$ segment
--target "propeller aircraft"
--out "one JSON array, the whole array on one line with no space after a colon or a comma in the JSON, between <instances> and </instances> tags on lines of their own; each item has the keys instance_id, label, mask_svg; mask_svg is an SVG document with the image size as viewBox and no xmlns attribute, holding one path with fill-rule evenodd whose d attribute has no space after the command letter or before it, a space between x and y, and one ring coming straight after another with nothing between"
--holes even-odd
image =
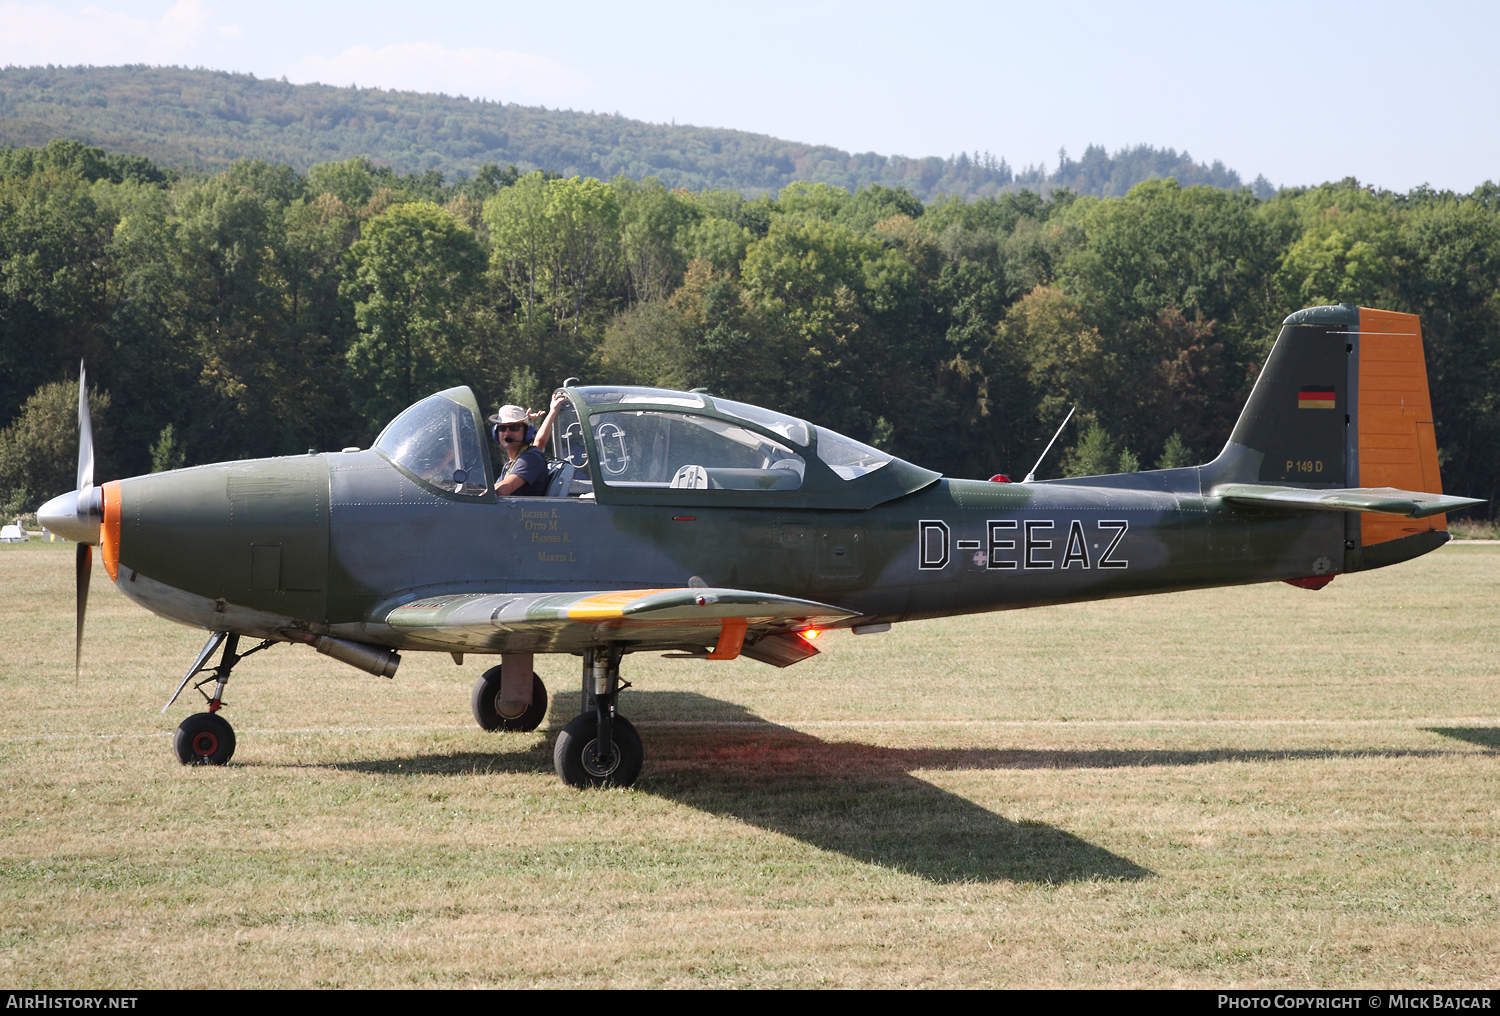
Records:
<instances>
[{"instance_id":1,"label":"propeller aircraft","mask_svg":"<svg viewBox=\"0 0 1500 1016\"><path fill-rule=\"evenodd\" d=\"M827 627L874 634L902 621L1279 579L1316 590L1343 573L1395 565L1446 543L1445 513L1481 502L1442 494L1419 321L1415 316L1343 305L1305 309L1288 317L1225 448L1204 466L1020 483L951 479L803 420L704 392L569 384L550 441L554 462L546 497L498 496L479 403L464 386L428 396L394 419L369 449L213 464L94 484L93 442L81 372L78 489L50 500L38 513L47 529L78 542L75 668L79 661L93 545L98 546L111 582L149 611L209 633L168 707L193 679L209 705L181 722L173 742L183 764L225 764L235 749L234 731L219 711L232 669L244 657L279 643L299 643L375 675L394 676L404 651L499 656L471 690L475 721L491 731L533 731L545 716L549 693L532 668L536 653L571 654L582 658L582 708L554 742L556 772L571 786L632 785L645 758L641 737L617 708L622 657L642 651L713 661L745 657L784 668L817 654L811 637Z\"/></svg>"}]
</instances>

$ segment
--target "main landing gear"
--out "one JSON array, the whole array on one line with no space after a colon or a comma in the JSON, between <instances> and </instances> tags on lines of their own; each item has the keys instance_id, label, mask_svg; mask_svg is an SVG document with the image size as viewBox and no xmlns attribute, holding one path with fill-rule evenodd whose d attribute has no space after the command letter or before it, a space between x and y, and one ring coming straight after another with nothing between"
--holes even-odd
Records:
<instances>
[{"instance_id":1,"label":"main landing gear","mask_svg":"<svg viewBox=\"0 0 1500 1016\"><path fill-rule=\"evenodd\" d=\"M218 714L223 705L222 696L233 667L242 659L274 644L275 640L266 640L241 655L237 651L240 635L214 631L209 637L198 657L162 711L166 712L195 675L210 670L209 676L192 685L207 701L209 711L191 715L181 722L173 738L173 747L180 762L185 765L225 765L233 755L236 744L232 726ZM222 645L223 650L218 666L209 667L205 664ZM212 697L202 688L211 682L215 683Z\"/></svg>"},{"instance_id":2,"label":"main landing gear","mask_svg":"<svg viewBox=\"0 0 1500 1016\"><path fill-rule=\"evenodd\" d=\"M619 667L622 651L617 647L587 649L583 659L582 712L563 728L554 746L554 763L558 776L574 787L630 787L638 777L644 760L641 738L629 721L615 711L618 694L629 682L620 682ZM535 730L547 715L548 694L540 677L531 668L530 655L509 658L513 673L508 695L504 679L505 663L485 671L472 688L471 706L476 722L485 730L528 732ZM527 673L531 680L530 703L522 703Z\"/></svg>"},{"instance_id":3,"label":"main landing gear","mask_svg":"<svg viewBox=\"0 0 1500 1016\"><path fill-rule=\"evenodd\" d=\"M481 728L492 731L529 732L535 730L545 717L548 705L547 691L539 675L532 671L530 703L525 705L507 700L503 694L503 664L486 670L475 683L471 695L471 707L475 720Z\"/></svg>"},{"instance_id":4,"label":"main landing gear","mask_svg":"<svg viewBox=\"0 0 1500 1016\"><path fill-rule=\"evenodd\" d=\"M639 776L644 756L641 738L631 723L615 711L618 693L630 684L621 682L619 675L620 648L611 646L586 651L583 660L583 711L565 726L554 745L554 762L557 773L568 784L577 787L630 787Z\"/></svg>"}]
</instances>

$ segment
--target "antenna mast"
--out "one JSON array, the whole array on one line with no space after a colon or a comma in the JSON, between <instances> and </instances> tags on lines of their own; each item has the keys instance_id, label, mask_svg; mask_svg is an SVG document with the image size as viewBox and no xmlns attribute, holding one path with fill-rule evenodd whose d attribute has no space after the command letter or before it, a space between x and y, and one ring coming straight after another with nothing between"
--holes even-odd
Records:
<instances>
[{"instance_id":1,"label":"antenna mast","mask_svg":"<svg viewBox=\"0 0 1500 1016\"><path fill-rule=\"evenodd\" d=\"M1036 470L1041 464L1076 411L1075 405L1064 420L1030 472L1026 475L1022 483L1034 482Z\"/></svg>"}]
</instances>

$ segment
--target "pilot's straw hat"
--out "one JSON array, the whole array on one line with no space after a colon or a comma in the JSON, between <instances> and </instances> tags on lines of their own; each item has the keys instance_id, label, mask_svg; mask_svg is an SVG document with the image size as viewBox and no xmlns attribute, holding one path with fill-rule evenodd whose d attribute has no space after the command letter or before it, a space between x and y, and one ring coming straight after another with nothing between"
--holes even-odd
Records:
<instances>
[{"instance_id":1,"label":"pilot's straw hat","mask_svg":"<svg viewBox=\"0 0 1500 1016\"><path fill-rule=\"evenodd\" d=\"M526 410L516 405L506 405L499 408L498 412L488 418L489 422L499 424L525 423L529 421Z\"/></svg>"}]
</instances>

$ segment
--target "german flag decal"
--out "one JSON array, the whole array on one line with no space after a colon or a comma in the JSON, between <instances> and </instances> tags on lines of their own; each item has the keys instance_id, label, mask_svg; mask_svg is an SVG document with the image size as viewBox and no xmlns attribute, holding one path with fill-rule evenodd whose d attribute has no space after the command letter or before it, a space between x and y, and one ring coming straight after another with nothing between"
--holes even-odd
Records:
<instances>
[{"instance_id":1,"label":"german flag decal","mask_svg":"<svg viewBox=\"0 0 1500 1016\"><path fill-rule=\"evenodd\" d=\"M1298 399L1298 409L1335 409L1335 391L1333 386L1321 385L1323 386L1305 386L1300 389Z\"/></svg>"}]
</instances>

